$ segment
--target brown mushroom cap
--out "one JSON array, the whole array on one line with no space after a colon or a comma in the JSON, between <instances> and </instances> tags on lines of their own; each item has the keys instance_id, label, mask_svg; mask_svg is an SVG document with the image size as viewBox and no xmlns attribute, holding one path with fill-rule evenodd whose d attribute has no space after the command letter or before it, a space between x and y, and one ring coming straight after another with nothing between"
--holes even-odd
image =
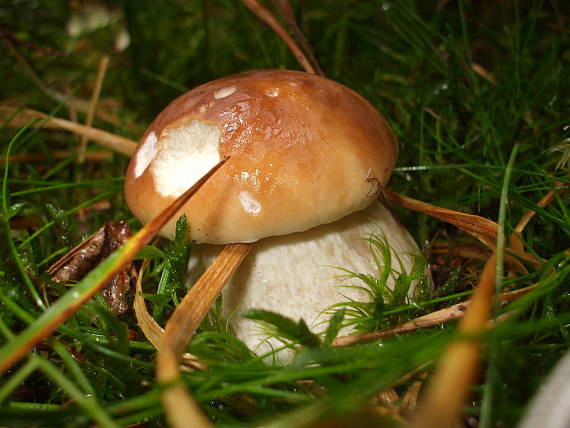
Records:
<instances>
[{"instance_id":1,"label":"brown mushroom cap","mask_svg":"<svg viewBox=\"0 0 570 428\"><path fill-rule=\"evenodd\" d=\"M135 216L143 223L148 222L222 158L232 156L229 160L182 209L190 224L190 236L195 242L210 243L251 242L269 236L303 231L318 225L335 221L372 203L380 186L385 186L396 162L398 147L396 138L384 118L361 96L337 82L303 72L284 70L258 70L219 79L197 87L175 100L161 112L144 134L127 171L125 189L127 203ZM174 219L160 233L171 238L174 233Z\"/></svg>"}]
</instances>

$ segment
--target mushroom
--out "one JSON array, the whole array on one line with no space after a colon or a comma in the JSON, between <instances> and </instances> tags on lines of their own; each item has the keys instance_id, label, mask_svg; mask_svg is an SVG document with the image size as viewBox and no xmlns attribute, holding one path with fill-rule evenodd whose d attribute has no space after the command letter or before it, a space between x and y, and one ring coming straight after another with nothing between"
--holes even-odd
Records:
<instances>
[{"instance_id":1,"label":"mushroom","mask_svg":"<svg viewBox=\"0 0 570 428\"><path fill-rule=\"evenodd\" d=\"M369 299L366 292L357 288L339 288L339 267L359 273L378 275L378 267L364 238L373 233L383 235L400 263L393 267L410 270L418 247L407 232L378 200L378 193L387 183L397 159L398 143L386 120L361 96L337 82L307 73L287 70L257 70L219 79L197 87L175 100L161 112L143 135L127 171L125 189L127 202L133 214L143 223L148 222L222 158L230 156L222 169L206 183L182 209L189 222L189 236L195 244L190 262L190 273L197 276L224 244L258 242L223 291L223 309L231 320L236 335L254 349L263 352L276 343L260 340L259 329L239 313L251 308L270 310L294 319L302 318L310 325L319 320L325 310L333 304L350 299L361 301ZM175 223L174 218L161 230L161 236L174 237Z\"/></svg>"}]
</instances>

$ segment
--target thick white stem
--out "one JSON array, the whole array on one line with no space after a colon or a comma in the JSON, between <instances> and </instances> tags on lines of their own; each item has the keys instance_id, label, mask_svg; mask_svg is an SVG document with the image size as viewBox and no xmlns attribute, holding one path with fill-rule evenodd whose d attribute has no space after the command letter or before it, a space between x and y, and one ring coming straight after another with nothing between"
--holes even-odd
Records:
<instances>
[{"instance_id":1,"label":"thick white stem","mask_svg":"<svg viewBox=\"0 0 570 428\"><path fill-rule=\"evenodd\" d=\"M255 322L242 318L239 314L248 309L263 309L279 313L295 320L304 319L307 324L319 332L318 323L328 318L323 312L332 305L352 299L356 301L368 301L368 296L365 291L354 288L342 287L348 285L365 285L359 280L343 277L345 273L337 268L378 276L379 270L373 258L367 238L372 234L385 237L392 251L392 269L396 272L404 271L411 272L414 255L420 253L417 245L408 233L379 201L365 210L350 215L336 222L320 226L301 233L267 238L258 242L223 291L223 307L237 336L258 353L263 353L272 349ZM208 263L211 256L218 251L218 246L195 245L191 265L191 273L198 274L203 263ZM273 346L280 347L279 343L269 340ZM391 277L388 282L389 288L394 285Z\"/></svg>"}]
</instances>

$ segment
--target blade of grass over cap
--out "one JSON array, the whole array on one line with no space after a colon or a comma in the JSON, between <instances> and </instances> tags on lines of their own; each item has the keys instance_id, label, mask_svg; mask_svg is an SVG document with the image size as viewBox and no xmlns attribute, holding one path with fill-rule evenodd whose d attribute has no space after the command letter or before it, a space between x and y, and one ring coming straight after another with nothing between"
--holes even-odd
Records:
<instances>
[{"instance_id":1,"label":"blade of grass over cap","mask_svg":"<svg viewBox=\"0 0 570 428\"><path fill-rule=\"evenodd\" d=\"M81 306L98 292L103 286L108 281L133 259L137 254L159 231L217 170L223 166L228 158L221 161L161 213L138 232L122 247L114 252L96 268L89 273L85 278L66 293L51 306L24 331L14 339L5 344L0 350L0 373L2 373L9 367L21 358L34 346L50 335L57 327L73 315Z\"/></svg>"}]
</instances>

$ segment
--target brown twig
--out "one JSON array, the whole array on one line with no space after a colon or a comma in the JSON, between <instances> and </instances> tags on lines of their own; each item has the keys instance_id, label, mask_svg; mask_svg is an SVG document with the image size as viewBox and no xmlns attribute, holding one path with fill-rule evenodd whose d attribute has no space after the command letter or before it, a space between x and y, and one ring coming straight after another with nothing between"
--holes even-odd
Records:
<instances>
[{"instance_id":1,"label":"brown twig","mask_svg":"<svg viewBox=\"0 0 570 428\"><path fill-rule=\"evenodd\" d=\"M242 0L244 4L278 35L285 43L289 48L297 60L308 73L317 74L317 70L313 66L303 52L283 27L276 19L270 11L256 0Z\"/></svg>"},{"instance_id":2,"label":"brown twig","mask_svg":"<svg viewBox=\"0 0 570 428\"><path fill-rule=\"evenodd\" d=\"M458 319L464 316L472 301L465 301L417 318L413 320L400 324L392 328L369 333L357 334L339 337L333 342L333 346L340 347L348 346L360 343L364 343L386 338L396 335L411 332L421 328L426 328ZM516 300L536 288L536 284L525 288L509 292L502 293L495 301L499 301L503 305Z\"/></svg>"},{"instance_id":3,"label":"brown twig","mask_svg":"<svg viewBox=\"0 0 570 428\"><path fill-rule=\"evenodd\" d=\"M68 120L49 116L44 113L30 109L20 109L9 106L0 106L0 120L7 121L7 126L14 127L19 127L24 126L35 119L43 119L34 126L42 126L48 129L61 129L69 131L81 136L85 136L94 141L104 146L130 157L134 154L137 144L135 141L119 136L109 132L79 124Z\"/></svg>"}]
</instances>

